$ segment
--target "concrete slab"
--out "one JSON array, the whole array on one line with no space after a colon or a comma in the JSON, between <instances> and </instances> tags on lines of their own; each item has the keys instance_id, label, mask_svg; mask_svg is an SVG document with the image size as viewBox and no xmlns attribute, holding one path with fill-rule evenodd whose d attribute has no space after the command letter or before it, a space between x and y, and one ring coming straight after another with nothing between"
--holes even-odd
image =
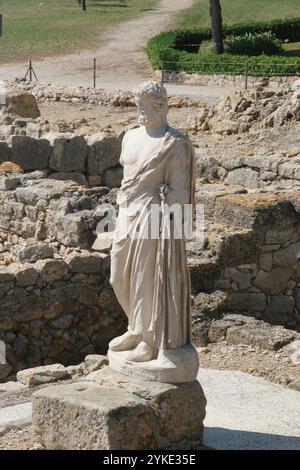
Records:
<instances>
[{"instance_id":1,"label":"concrete slab","mask_svg":"<svg viewBox=\"0 0 300 470\"><path fill-rule=\"evenodd\" d=\"M300 396L299 392L288 389L282 386L271 383L263 379L238 371L223 371L207 369L200 369L198 377L207 399L207 414L204 423L205 427L203 444L209 447L222 450L300 450Z\"/></svg>"}]
</instances>

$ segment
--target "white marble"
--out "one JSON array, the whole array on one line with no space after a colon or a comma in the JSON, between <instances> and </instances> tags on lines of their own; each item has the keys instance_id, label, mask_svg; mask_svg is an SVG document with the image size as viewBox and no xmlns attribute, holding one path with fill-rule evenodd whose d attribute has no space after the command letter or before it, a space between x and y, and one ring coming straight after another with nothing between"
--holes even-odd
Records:
<instances>
[{"instance_id":1,"label":"white marble","mask_svg":"<svg viewBox=\"0 0 300 470\"><path fill-rule=\"evenodd\" d=\"M195 380L197 369L196 354L191 344L190 307L190 279L186 261L186 242L190 237L184 230L190 222L194 200L195 176L195 153L192 145L188 138L169 126L167 119L168 105L166 89L158 82L143 82L134 92L139 114L138 120L140 127L128 131L124 137L120 162L124 167L124 178L118 195L119 213L111 253L111 283L118 299L128 318L128 331L122 336L111 341L109 351L110 364L113 369L153 380L174 382ZM176 217L176 210L182 211L180 218ZM190 211L182 212L188 207ZM170 211L174 215L170 219ZM193 360L187 360L188 355Z\"/></svg>"}]
</instances>

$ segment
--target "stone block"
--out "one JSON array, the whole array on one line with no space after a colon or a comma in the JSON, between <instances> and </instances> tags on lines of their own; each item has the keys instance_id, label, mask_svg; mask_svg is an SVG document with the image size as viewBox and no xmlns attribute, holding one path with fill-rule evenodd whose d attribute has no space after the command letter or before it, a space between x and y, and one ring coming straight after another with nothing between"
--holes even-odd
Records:
<instances>
[{"instance_id":1,"label":"stone block","mask_svg":"<svg viewBox=\"0 0 300 470\"><path fill-rule=\"evenodd\" d=\"M4 109L4 112L15 115L25 118L30 118L35 119L39 117L40 113L35 96L28 92L21 90L23 91L10 91L5 94L5 101L6 105Z\"/></svg>"},{"instance_id":2,"label":"stone block","mask_svg":"<svg viewBox=\"0 0 300 470\"><path fill-rule=\"evenodd\" d=\"M49 157L51 152L51 147L49 141L45 139L36 140L28 136L13 136L12 139L11 157L11 161L19 165L22 169L27 170L39 170L46 169L48 166Z\"/></svg>"},{"instance_id":3,"label":"stone block","mask_svg":"<svg viewBox=\"0 0 300 470\"><path fill-rule=\"evenodd\" d=\"M81 253L79 254L73 254L69 256L66 260L69 266L70 271L74 273L88 274L92 274L101 273L102 269L102 257L97 253L90 255L85 255Z\"/></svg>"},{"instance_id":4,"label":"stone block","mask_svg":"<svg viewBox=\"0 0 300 470\"><path fill-rule=\"evenodd\" d=\"M56 172L58 173L53 173L49 175L50 180L51 179L65 181L69 181L67 180L73 181L79 185L86 186L88 185L87 179L83 173L69 172Z\"/></svg>"},{"instance_id":5,"label":"stone block","mask_svg":"<svg viewBox=\"0 0 300 470\"><path fill-rule=\"evenodd\" d=\"M18 254L20 261L33 263L37 261L42 259L53 258L54 254L54 250L52 246L47 244L36 244L38 245L34 245L21 249Z\"/></svg>"},{"instance_id":6,"label":"stone block","mask_svg":"<svg viewBox=\"0 0 300 470\"><path fill-rule=\"evenodd\" d=\"M300 242L296 243L292 243L287 247L281 249L273 253L274 264L278 266L285 267L290 267L294 265L300 257Z\"/></svg>"},{"instance_id":7,"label":"stone block","mask_svg":"<svg viewBox=\"0 0 300 470\"><path fill-rule=\"evenodd\" d=\"M50 159L49 165L51 169L57 172L81 172L85 169L87 153L88 151L87 144L84 138L80 136L75 136L70 139L65 139L61 137L54 139L53 146L53 150Z\"/></svg>"},{"instance_id":8,"label":"stone block","mask_svg":"<svg viewBox=\"0 0 300 470\"><path fill-rule=\"evenodd\" d=\"M52 365L42 366L29 369L22 370L17 373L17 380L21 383L30 387L31 386L39 385L43 384L57 381L62 380L67 377L67 373L65 367L60 364L54 364Z\"/></svg>"},{"instance_id":9,"label":"stone block","mask_svg":"<svg viewBox=\"0 0 300 470\"><path fill-rule=\"evenodd\" d=\"M10 158L10 150L7 143L1 141L0 144L0 164L9 160Z\"/></svg>"},{"instance_id":10,"label":"stone block","mask_svg":"<svg viewBox=\"0 0 300 470\"><path fill-rule=\"evenodd\" d=\"M259 293L231 293L228 297L228 310L235 311L233 310L247 312L255 314L258 314L264 310L266 306L266 295Z\"/></svg>"},{"instance_id":11,"label":"stone block","mask_svg":"<svg viewBox=\"0 0 300 470\"><path fill-rule=\"evenodd\" d=\"M183 449L190 448L193 442L201 443L205 413L206 400L199 382L175 385L141 381L112 371L108 366L95 374L95 382L81 382L65 385L47 387L35 393L33 397L33 424L43 446L49 449L123 450L162 449L173 448Z\"/></svg>"},{"instance_id":12,"label":"stone block","mask_svg":"<svg viewBox=\"0 0 300 470\"><path fill-rule=\"evenodd\" d=\"M104 185L110 188L114 188L119 187L121 186L121 182L123 178L123 169L124 168L119 165L113 167L106 170L105 171L103 177L103 181Z\"/></svg>"},{"instance_id":13,"label":"stone block","mask_svg":"<svg viewBox=\"0 0 300 470\"><path fill-rule=\"evenodd\" d=\"M121 151L121 139L114 136L108 136L100 134L97 134L90 137L88 141L89 147L87 162L87 170L89 175L99 175L105 170L112 167L118 165Z\"/></svg>"},{"instance_id":14,"label":"stone block","mask_svg":"<svg viewBox=\"0 0 300 470\"><path fill-rule=\"evenodd\" d=\"M259 173L249 168L239 168L232 171L230 171L225 180L225 183L231 185L242 185L246 187L251 189L255 189L258 188L258 181Z\"/></svg>"},{"instance_id":15,"label":"stone block","mask_svg":"<svg viewBox=\"0 0 300 470\"><path fill-rule=\"evenodd\" d=\"M272 324L284 325L293 320L293 312L295 301L293 297L285 295L280 295L278 296L272 296L268 305L266 309L263 314L262 319Z\"/></svg>"},{"instance_id":16,"label":"stone block","mask_svg":"<svg viewBox=\"0 0 300 470\"><path fill-rule=\"evenodd\" d=\"M254 286L258 288L262 292L271 295L277 295L285 291L290 275L290 270L287 268L277 268L267 272L260 270L254 281Z\"/></svg>"}]
</instances>

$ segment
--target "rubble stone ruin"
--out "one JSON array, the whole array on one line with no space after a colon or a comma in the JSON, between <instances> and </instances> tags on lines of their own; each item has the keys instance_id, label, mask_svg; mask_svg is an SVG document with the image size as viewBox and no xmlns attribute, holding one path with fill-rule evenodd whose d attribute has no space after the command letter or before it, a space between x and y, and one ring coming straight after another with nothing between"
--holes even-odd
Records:
<instances>
[{"instance_id":1,"label":"rubble stone ruin","mask_svg":"<svg viewBox=\"0 0 300 470\"><path fill-rule=\"evenodd\" d=\"M104 213L96 212L99 206L114 204L122 176L119 159L123 134L94 132L84 137L72 129L60 133L59 124L55 130L40 117L35 97L17 83L1 107L0 145L0 340L5 343L7 362L1 369L0 381L7 381L19 371L26 368L57 363L66 365L79 363L87 354L106 353L108 342L126 330L126 319L109 284L110 268L109 242L99 243L97 250L92 248L96 238L96 228ZM196 203L204 204L206 219L204 247L191 246L189 254L193 299L193 336L197 345L202 346L225 338L232 342L251 342L250 333L261 331L261 324L274 326L278 340L271 347L278 348L294 340L300 330L300 197L299 178L300 148L284 154L249 154L237 157L206 154L199 148L197 152L197 174ZM273 128L299 121L300 99L300 83L295 81L289 90L275 92L259 91L232 94L216 108L198 109L198 116L189 121L187 128L193 140L206 132L221 135L244 135L250 127ZM96 95L86 91L84 100L132 106L131 96ZM83 99L81 92L65 100ZM51 92L46 99L58 100L57 95ZM250 319L252 326L242 332L242 328ZM40 90L40 99L44 99L45 93Z\"/></svg>"}]
</instances>

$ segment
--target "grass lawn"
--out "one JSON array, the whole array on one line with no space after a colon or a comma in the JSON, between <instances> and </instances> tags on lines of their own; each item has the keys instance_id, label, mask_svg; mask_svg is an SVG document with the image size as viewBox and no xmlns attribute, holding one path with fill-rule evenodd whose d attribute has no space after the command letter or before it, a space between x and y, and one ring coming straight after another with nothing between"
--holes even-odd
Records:
<instances>
[{"instance_id":1,"label":"grass lawn","mask_svg":"<svg viewBox=\"0 0 300 470\"><path fill-rule=\"evenodd\" d=\"M221 0L222 12L224 23L228 24L244 22L260 21L283 18L290 17L300 17L300 0ZM177 19L177 26L182 28L199 27L206 27L210 26L209 7L209 0L196 0L194 6L185 12L178 14Z\"/></svg>"},{"instance_id":2,"label":"grass lawn","mask_svg":"<svg viewBox=\"0 0 300 470\"><path fill-rule=\"evenodd\" d=\"M73 0L0 0L0 12L4 16L3 37L0 41L0 62L24 60L26 61L30 58L36 59L47 55L74 51L86 47L96 46L101 37L101 32L108 25L137 17L145 11L155 7L158 0L87 0L87 12L82 11Z\"/></svg>"}]
</instances>

